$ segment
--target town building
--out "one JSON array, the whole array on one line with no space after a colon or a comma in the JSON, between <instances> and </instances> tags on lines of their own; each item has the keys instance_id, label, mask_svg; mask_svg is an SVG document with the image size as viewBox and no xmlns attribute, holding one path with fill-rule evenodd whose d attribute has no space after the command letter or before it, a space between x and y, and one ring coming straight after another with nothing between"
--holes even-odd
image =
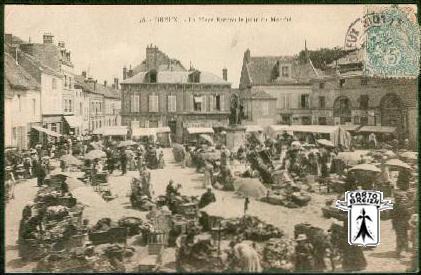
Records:
<instances>
[{"instance_id":1,"label":"town building","mask_svg":"<svg viewBox=\"0 0 421 275\"><path fill-rule=\"evenodd\" d=\"M360 133L367 134L374 133L379 135L390 134L401 140L408 138L412 147L415 148L417 143L417 128L412 126L417 124L417 79L368 77L363 72L362 51L356 51L350 53L333 64L331 69L324 72L324 74L312 80L312 88L311 105L313 120L313 124L326 125L347 125Z\"/></svg>"},{"instance_id":2,"label":"town building","mask_svg":"<svg viewBox=\"0 0 421 275\"><path fill-rule=\"evenodd\" d=\"M318 72L314 67L308 57L306 62L300 62L297 56L251 56L251 52L248 48L244 54L239 87L241 91L251 90L249 93L256 95L262 90L276 99L275 111L273 118L273 123L290 124L311 124L312 120L311 116L312 114L310 107L310 96L312 92L312 86L311 79L318 76ZM266 105L272 104L268 102L262 103L262 109L266 111Z\"/></svg>"},{"instance_id":3,"label":"town building","mask_svg":"<svg viewBox=\"0 0 421 275\"><path fill-rule=\"evenodd\" d=\"M123 79L121 83L122 97L122 124L134 128L140 127L153 128L167 126L171 129L172 139L181 142L187 128L196 127L223 127L228 125L228 118L230 111L231 84L227 80L208 72L198 70L191 67L188 71L178 60L170 58L155 46L150 45L146 49L146 59L133 69L123 68Z\"/></svg>"},{"instance_id":4,"label":"town building","mask_svg":"<svg viewBox=\"0 0 421 275\"><path fill-rule=\"evenodd\" d=\"M121 121L120 112L121 106L120 91L114 87L118 87L118 80L116 77L112 86L108 86L105 80L103 85L97 83L99 82L91 77L88 77L85 71L80 75L75 76L75 88L82 93L83 103L79 106L83 111L82 118L84 127L83 129L85 134L90 133L97 129L104 127L117 126L121 125Z\"/></svg>"},{"instance_id":5,"label":"town building","mask_svg":"<svg viewBox=\"0 0 421 275\"><path fill-rule=\"evenodd\" d=\"M50 106L42 109L42 119L43 125L47 125L59 133L64 134L73 134L77 135L81 133L82 122L82 118L79 112L74 112L79 108L75 105L75 101L82 95L77 94L74 88L74 67L71 60L71 52L65 48L65 43L61 40L56 46L54 43L54 36L48 32L43 35L43 43L23 43L19 45L19 50L30 56L37 62L57 73L61 75L62 81L58 87L58 83L53 84L51 88L57 91L57 97L51 97L47 96L43 97L43 102L42 106ZM58 97L62 102L58 105L56 101Z\"/></svg>"},{"instance_id":6,"label":"town building","mask_svg":"<svg viewBox=\"0 0 421 275\"><path fill-rule=\"evenodd\" d=\"M16 59L5 50L4 57L5 80L4 83L4 114L4 129L5 147L16 147L21 150L29 148L32 144L30 135L32 127L40 127L41 117L40 92L41 88L39 84L23 67L19 65Z\"/></svg>"},{"instance_id":7,"label":"town building","mask_svg":"<svg viewBox=\"0 0 421 275\"><path fill-rule=\"evenodd\" d=\"M276 110L276 103L277 99L263 90L252 88L250 89L246 89L235 91L233 92L239 93L243 107L244 117L242 123L244 125L259 125L263 127L271 125L277 121L275 119L277 115Z\"/></svg>"}]
</instances>

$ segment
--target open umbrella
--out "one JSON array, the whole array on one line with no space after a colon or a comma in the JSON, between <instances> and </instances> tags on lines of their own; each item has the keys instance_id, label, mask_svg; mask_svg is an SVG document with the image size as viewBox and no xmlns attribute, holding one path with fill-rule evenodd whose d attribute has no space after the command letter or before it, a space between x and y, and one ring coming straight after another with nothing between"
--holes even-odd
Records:
<instances>
[{"instance_id":1,"label":"open umbrella","mask_svg":"<svg viewBox=\"0 0 421 275\"><path fill-rule=\"evenodd\" d=\"M351 168L349 171L353 171L357 170L366 171L377 172L381 172L381 170L374 165L372 164L359 164L361 165L357 165Z\"/></svg>"},{"instance_id":2,"label":"open umbrella","mask_svg":"<svg viewBox=\"0 0 421 275\"><path fill-rule=\"evenodd\" d=\"M137 143L131 140L128 140L120 142L121 143L117 146L120 148L121 147L126 147L130 146L137 145Z\"/></svg>"},{"instance_id":3,"label":"open umbrella","mask_svg":"<svg viewBox=\"0 0 421 275\"><path fill-rule=\"evenodd\" d=\"M259 199L266 196L267 192L267 190L265 186L256 178L251 178L246 181L240 184L238 188L237 192L245 196L254 198Z\"/></svg>"},{"instance_id":4,"label":"open umbrella","mask_svg":"<svg viewBox=\"0 0 421 275\"><path fill-rule=\"evenodd\" d=\"M60 157L60 161L61 160L68 164L69 165L81 165L82 163L82 161L81 161L75 157L71 155L64 155Z\"/></svg>"},{"instance_id":5,"label":"open umbrella","mask_svg":"<svg viewBox=\"0 0 421 275\"><path fill-rule=\"evenodd\" d=\"M319 139L318 138L317 143L323 146L329 147L333 147L332 148L336 146L330 141L326 139Z\"/></svg>"},{"instance_id":6,"label":"open umbrella","mask_svg":"<svg viewBox=\"0 0 421 275\"><path fill-rule=\"evenodd\" d=\"M416 152L406 151L408 152L405 152L401 154L400 153L400 157L405 158L411 160L417 160L418 158L418 153Z\"/></svg>"},{"instance_id":7,"label":"open umbrella","mask_svg":"<svg viewBox=\"0 0 421 275\"><path fill-rule=\"evenodd\" d=\"M85 159L91 159L89 160L97 159L101 158L106 157L106 153L100 150L93 150L89 152L85 155Z\"/></svg>"},{"instance_id":8,"label":"open umbrella","mask_svg":"<svg viewBox=\"0 0 421 275\"><path fill-rule=\"evenodd\" d=\"M389 166L399 167L400 168L404 168L410 170L411 170L411 166L406 163L398 159L391 159L389 160L385 163L385 164Z\"/></svg>"},{"instance_id":9,"label":"open umbrella","mask_svg":"<svg viewBox=\"0 0 421 275\"><path fill-rule=\"evenodd\" d=\"M211 145L215 144L214 143L212 137L206 134L201 134L199 135L201 139L205 140L207 142Z\"/></svg>"}]
</instances>

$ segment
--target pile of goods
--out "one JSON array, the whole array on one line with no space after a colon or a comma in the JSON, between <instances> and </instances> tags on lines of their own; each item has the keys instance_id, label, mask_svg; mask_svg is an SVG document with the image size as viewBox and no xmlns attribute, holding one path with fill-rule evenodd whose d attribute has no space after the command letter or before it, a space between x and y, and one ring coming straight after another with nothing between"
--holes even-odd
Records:
<instances>
[{"instance_id":1,"label":"pile of goods","mask_svg":"<svg viewBox=\"0 0 421 275\"><path fill-rule=\"evenodd\" d=\"M272 204L277 205L281 205L290 208L295 208L302 207L307 205L311 199L311 197L307 191L304 189L308 187L302 183L296 182L285 172L279 175L280 179L276 184L272 186L272 191L264 198L261 200Z\"/></svg>"},{"instance_id":2,"label":"pile of goods","mask_svg":"<svg viewBox=\"0 0 421 275\"><path fill-rule=\"evenodd\" d=\"M102 218L92 227L89 236L89 240L95 245L99 244L112 243L116 242L119 243L125 243L127 239L127 227L120 227L117 223L113 222L110 218Z\"/></svg>"},{"instance_id":3,"label":"pile of goods","mask_svg":"<svg viewBox=\"0 0 421 275\"><path fill-rule=\"evenodd\" d=\"M265 223L258 218L253 216L244 216L244 217L232 219L223 220L221 224L222 228L222 235L226 238L242 236L246 240L256 241L259 242L266 241L273 238L280 238L284 236L284 232L280 229L270 224Z\"/></svg>"},{"instance_id":4,"label":"pile of goods","mask_svg":"<svg viewBox=\"0 0 421 275\"><path fill-rule=\"evenodd\" d=\"M280 238L273 238L268 240L265 244L262 253L263 254L262 261L262 266L265 270L269 271L284 272L290 272L294 271L294 269L295 243L291 240L285 237Z\"/></svg>"},{"instance_id":5,"label":"pile of goods","mask_svg":"<svg viewBox=\"0 0 421 275\"><path fill-rule=\"evenodd\" d=\"M111 272L125 272L126 269L123 263L123 258L129 258L134 255L135 249L132 247L125 247L115 244L111 244L104 247L94 247L90 245L83 248L78 248L66 251L60 253L50 254L40 260L37 265L33 270L33 272Z\"/></svg>"},{"instance_id":6,"label":"pile of goods","mask_svg":"<svg viewBox=\"0 0 421 275\"><path fill-rule=\"evenodd\" d=\"M172 148L173 146L172 150L174 157L175 161L178 162L179 162L183 161L185 152L184 146L179 144L173 143Z\"/></svg>"},{"instance_id":7,"label":"pile of goods","mask_svg":"<svg viewBox=\"0 0 421 275\"><path fill-rule=\"evenodd\" d=\"M55 251L80 246L85 233L82 224L82 220L83 206L77 202L69 192L65 181L66 177L62 175L51 175L46 181L47 185L38 190L37 195L33 202L25 207L20 225L19 234L19 255L25 259L38 259Z\"/></svg>"}]
</instances>

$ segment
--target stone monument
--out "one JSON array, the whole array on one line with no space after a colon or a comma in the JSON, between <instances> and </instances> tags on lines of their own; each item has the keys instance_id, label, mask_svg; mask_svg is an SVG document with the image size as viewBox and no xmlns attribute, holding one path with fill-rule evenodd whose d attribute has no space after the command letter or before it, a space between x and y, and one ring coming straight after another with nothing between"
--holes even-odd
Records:
<instances>
[{"instance_id":1,"label":"stone monument","mask_svg":"<svg viewBox=\"0 0 421 275\"><path fill-rule=\"evenodd\" d=\"M240 145L244 144L245 139L245 135L246 127L241 126L241 122L244 116L244 112L242 103L238 94L234 94L231 96L230 113L229 122L229 126L224 129L226 133L226 137L225 139L227 148L232 151L236 151Z\"/></svg>"}]
</instances>

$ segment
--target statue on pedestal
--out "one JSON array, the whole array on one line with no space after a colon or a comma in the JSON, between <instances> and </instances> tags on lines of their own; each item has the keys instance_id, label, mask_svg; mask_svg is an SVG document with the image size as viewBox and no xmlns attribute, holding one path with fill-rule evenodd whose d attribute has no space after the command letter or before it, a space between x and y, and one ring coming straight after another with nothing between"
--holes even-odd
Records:
<instances>
[{"instance_id":1,"label":"statue on pedestal","mask_svg":"<svg viewBox=\"0 0 421 275\"><path fill-rule=\"evenodd\" d=\"M237 95L239 94L233 94L231 98L231 104L230 109L231 113L229 119L229 125L232 126L240 125L242 120L244 117L244 108L239 96Z\"/></svg>"}]
</instances>

